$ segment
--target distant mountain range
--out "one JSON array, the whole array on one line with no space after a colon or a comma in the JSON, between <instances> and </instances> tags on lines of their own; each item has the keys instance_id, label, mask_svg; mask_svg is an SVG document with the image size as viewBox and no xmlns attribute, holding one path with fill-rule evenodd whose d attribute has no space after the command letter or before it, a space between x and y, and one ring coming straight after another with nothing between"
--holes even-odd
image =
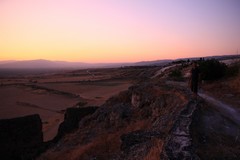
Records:
<instances>
[{"instance_id":1,"label":"distant mountain range","mask_svg":"<svg viewBox=\"0 0 240 160\"><path fill-rule=\"evenodd\" d=\"M0 65L3 64L14 62L16 61L12 60L8 60L6 61L0 61Z\"/></svg>"},{"instance_id":2,"label":"distant mountain range","mask_svg":"<svg viewBox=\"0 0 240 160\"><path fill-rule=\"evenodd\" d=\"M49 69L63 69L67 68L70 69L89 68L97 68L101 67L106 68L112 67L131 66L136 66L155 65L160 65L165 64L171 62L171 60L164 60L150 61L146 61L134 63L90 63L76 62L56 61L52 61L40 59L36 60L32 60L20 61L0 61L0 68L3 69Z\"/></svg>"},{"instance_id":3,"label":"distant mountain range","mask_svg":"<svg viewBox=\"0 0 240 160\"><path fill-rule=\"evenodd\" d=\"M12 61L5 63L7 62L0 63L0 68L16 69L16 68L18 69L23 68L21 69L34 68L40 69L55 68L71 68L84 67L88 65L86 63L72 62L56 61L52 61L40 59L37 60L33 60L17 61Z\"/></svg>"},{"instance_id":4,"label":"distant mountain range","mask_svg":"<svg viewBox=\"0 0 240 160\"><path fill-rule=\"evenodd\" d=\"M155 66L168 64L169 63L173 61L184 60L190 59L191 60L195 60L200 58L198 57L194 58L183 58L174 60L168 59L162 60L148 61L144 61L133 63L90 63L76 62L56 61L52 61L40 59L36 60L15 61L0 61L0 69L73 69L92 68L108 68L113 67L132 66L144 66L155 65ZM220 60L236 58L240 58L240 56L238 55L228 55L224 56L216 56L202 57L206 59L210 59L214 58Z\"/></svg>"}]
</instances>

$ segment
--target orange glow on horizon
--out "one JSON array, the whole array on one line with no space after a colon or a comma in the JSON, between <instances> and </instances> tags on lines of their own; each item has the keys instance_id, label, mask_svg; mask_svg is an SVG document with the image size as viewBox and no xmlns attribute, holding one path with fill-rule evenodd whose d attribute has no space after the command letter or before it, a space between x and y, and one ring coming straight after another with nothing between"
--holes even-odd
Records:
<instances>
[{"instance_id":1,"label":"orange glow on horizon","mask_svg":"<svg viewBox=\"0 0 240 160\"><path fill-rule=\"evenodd\" d=\"M172 2L158 2L151 3L147 1L143 1L131 2L124 0L120 2L114 2L107 0L100 1L92 0L87 1L65 0L51 0L53 1L44 0L38 1L26 0L21 1L15 0L0 2L0 8L1 12L0 17L0 60L26 60L41 59L65 61L98 63L103 62L132 62L165 59L173 59L189 57L200 57L213 55L232 54L240 47L240 25L239 18L235 17L239 11L235 4L215 1L211 2L204 0L198 4L194 5L190 1L182 3L178 1ZM205 9L203 13L198 7Z\"/></svg>"}]
</instances>

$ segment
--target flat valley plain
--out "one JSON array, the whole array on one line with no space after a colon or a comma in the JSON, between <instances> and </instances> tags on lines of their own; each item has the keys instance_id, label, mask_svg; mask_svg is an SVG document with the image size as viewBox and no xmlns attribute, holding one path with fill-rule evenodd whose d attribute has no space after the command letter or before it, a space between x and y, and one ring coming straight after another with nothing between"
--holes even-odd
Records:
<instances>
[{"instance_id":1,"label":"flat valley plain","mask_svg":"<svg viewBox=\"0 0 240 160\"><path fill-rule=\"evenodd\" d=\"M116 68L114 69L87 69L54 73L36 74L29 74L14 76L5 76L1 75L0 80L0 119L7 119L34 114L39 114L42 120L43 126L44 142L53 139L57 132L59 124L63 121L66 108L72 107L101 106L106 100L122 91L126 90L135 82L135 75L141 72L141 68Z\"/></svg>"}]
</instances>

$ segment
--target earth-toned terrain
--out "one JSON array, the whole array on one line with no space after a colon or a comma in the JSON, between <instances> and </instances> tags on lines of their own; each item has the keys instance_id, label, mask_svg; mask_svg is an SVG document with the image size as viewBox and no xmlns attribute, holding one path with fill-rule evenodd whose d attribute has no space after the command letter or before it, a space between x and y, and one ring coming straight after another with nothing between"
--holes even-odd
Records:
<instances>
[{"instance_id":1,"label":"earth-toned terrain","mask_svg":"<svg viewBox=\"0 0 240 160\"><path fill-rule=\"evenodd\" d=\"M216 81L205 81L200 85L199 96L195 98L189 89L188 82L192 63L186 62L184 63L171 63L165 66L137 67L130 67L110 69L102 69L80 70L57 74L8 78L2 78L0 92L2 97L1 102L5 107L1 108L1 118L10 118L38 113L42 120L44 141L41 150L32 157L41 160L50 159L69 159L73 160L106 159L152 160L159 159L240 159L240 137L239 82L239 70L236 76L225 77ZM177 69L181 71L181 76L172 76ZM236 63L227 65L240 65ZM24 155L29 158L29 153Z\"/></svg>"},{"instance_id":2,"label":"earth-toned terrain","mask_svg":"<svg viewBox=\"0 0 240 160\"><path fill-rule=\"evenodd\" d=\"M47 141L52 139L56 135L59 124L63 121L64 112L67 108L75 106L90 106L88 105L98 106L102 105L106 100L112 96L117 94L122 91L127 90L130 85L134 82L136 76L141 69L101 69L81 70L57 74L17 76L13 77L0 77L0 104L1 102L0 110L0 119L8 119L33 114L39 114L43 122L43 126L44 140Z\"/></svg>"}]
</instances>

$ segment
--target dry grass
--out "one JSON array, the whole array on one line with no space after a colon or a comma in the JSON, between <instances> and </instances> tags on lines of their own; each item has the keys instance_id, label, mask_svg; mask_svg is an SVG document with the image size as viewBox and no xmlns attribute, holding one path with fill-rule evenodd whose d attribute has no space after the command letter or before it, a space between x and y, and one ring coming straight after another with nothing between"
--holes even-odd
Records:
<instances>
[{"instance_id":1,"label":"dry grass","mask_svg":"<svg viewBox=\"0 0 240 160\"><path fill-rule=\"evenodd\" d=\"M227 85L228 83L229 87L232 87L230 88L239 92L240 92L240 61L236 61L232 66L238 68L238 72L236 76L231 78L230 80L229 78Z\"/></svg>"},{"instance_id":2,"label":"dry grass","mask_svg":"<svg viewBox=\"0 0 240 160\"><path fill-rule=\"evenodd\" d=\"M158 160L160 159L160 155L162 151L162 149L164 142L162 140L157 139L153 140L154 146L155 147L152 147L148 154L144 159L145 160Z\"/></svg>"},{"instance_id":3,"label":"dry grass","mask_svg":"<svg viewBox=\"0 0 240 160\"><path fill-rule=\"evenodd\" d=\"M238 107L239 109L240 104L240 100L239 102L240 96L240 74L237 74L239 75L229 78L220 80L215 82L209 83L207 83L202 86L203 90L209 92L207 93L226 103L235 107Z\"/></svg>"},{"instance_id":4,"label":"dry grass","mask_svg":"<svg viewBox=\"0 0 240 160\"><path fill-rule=\"evenodd\" d=\"M239 75L229 82L228 85L233 89L239 92L240 92L240 73Z\"/></svg>"},{"instance_id":5,"label":"dry grass","mask_svg":"<svg viewBox=\"0 0 240 160\"><path fill-rule=\"evenodd\" d=\"M140 120L129 124L129 125L124 128L116 129L117 130L111 132L99 131L97 137L93 138L90 143L84 144L77 144L67 148L61 149L60 154L58 150L57 152L54 151L58 149L52 149L42 155L39 159L40 160L53 159L63 160L67 159L72 160L87 160L96 157L98 157L98 159L110 159L115 154L120 152L121 141L120 139L121 135L134 131L148 128L149 124L149 122L145 120ZM161 146L161 143L157 144L155 141L156 145ZM151 153L156 155L157 154L152 151L154 153ZM65 137L66 140L69 137ZM68 136L72 136L74 135L70 135Z\"/></svg>"},{"instance_id":6,"label":"dry grass","mask_svg":"<svg viewBox=\"0 0 240 160\"><path fill-rule=\"evenodd\" d=\"M148 122L146 121L138 121L128 125L126 128L119 129L112 133L104 133L99 135L96 139L91 142L92 146L91 148L85 149L85 152L80 154L78 152L78 156L73 159L79 159L77 158L83 159L87 159L92 158L89 156L95 155L101 158L102 159L108 159L112 157L116 153L120 152L121 141L120 139L121 135L134 131L142 129L146 129L148 125Z\"/></svg>"}]
</instances>

